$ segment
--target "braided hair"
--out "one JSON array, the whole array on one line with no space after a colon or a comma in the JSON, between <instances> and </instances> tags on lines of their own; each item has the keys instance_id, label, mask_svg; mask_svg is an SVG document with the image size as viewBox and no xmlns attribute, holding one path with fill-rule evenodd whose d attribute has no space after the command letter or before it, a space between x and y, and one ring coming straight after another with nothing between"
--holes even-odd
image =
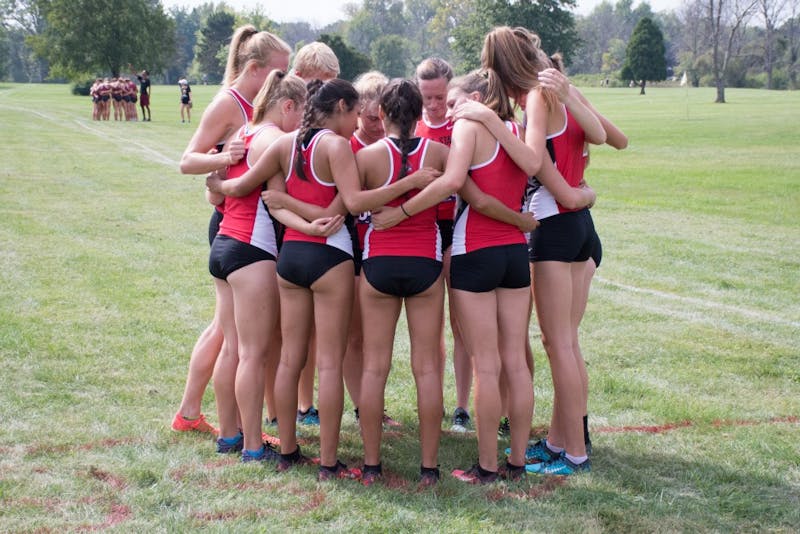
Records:
<instances>
[{"instance_id":1,"label":"braided hair","mask_svg":"<svg viewBox=\"0 0 800 534\"><path fill-rule=\"evenodd\" d=\"M390 122L398 126L400 130L399 146L402 158L399 179L405 177L408 173L408 154L415 145L411 137L415 123L421 117L423 105L422 96L416 84L406 79L393 79L385 88L381 96L380 104L383 111Z\"/></svg>"},{"instance_id":2,"label":"braided hair","mask_svg":"<svg viewBox=\"0 0 800 534\"><path fill-rule=\"evenodd\" d=\"M359 102L359 95L351 83L343 79L335 78L326 82L316 79L307 83L307 100L301 125L297 133L295 145L296 154L295 161L295 166L298 177L304 180L308 180L304 170L305 159L303 155L302 146L306 136L311 129L317 127L335 114L339 101L343 101L348 112L352 110Z\"/></svg>"}]
</instances>

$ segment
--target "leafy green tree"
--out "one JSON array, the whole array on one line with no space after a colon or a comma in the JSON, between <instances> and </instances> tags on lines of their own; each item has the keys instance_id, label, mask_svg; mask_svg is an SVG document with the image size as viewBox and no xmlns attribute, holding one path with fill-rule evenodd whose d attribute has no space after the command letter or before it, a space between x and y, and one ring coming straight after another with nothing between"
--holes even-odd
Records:
<instances>
[{"instance_id":1,"label":"leafy green tree","mask_svg":"<svg viewBox=\"0 0 800 534\"><path fill-rule=\"evenodd\" d=\"M614 74L621 68L625 60L626 48L626 44L620 39L612 39L609 41L608 50L602 54L602 67L601 72L606 75Z\"/></svg>"},{"instance_id":2,"label":"leafy green tree","mask_svg":"<svg viewBox=\"0 0 800 534\"><path fill-rule=\"evenodd\" d=\"M625 63L621 72L621 79L626 80L634 80L640 83L641 90L640 94L645 94L645 86L647 81L658 81L666 79L665 45L661 31L651 18L646 17L641 19L635 28L627 47Z\"/></svg>"},{"instance_id":3,"label":"leafy green tree","mask_svg":"<svg viewBox=\"0 0 800 534\"><path fill-rule=\"evenodd\" d=\"M234 14L227 10L224 6L210 13L201 25L195 49L195 57L200 73L205 74L209 83L218 83L223 79L228 46L234 30L235 20Z\"/></svg>"},{"instance_id":4,"label":"leafy green tree","mask_svg":"<svg viewBox=\"0 0 800 534\"><path fill-rule=\"evenodd\" d=\"M371 54L373 63L376 69L382 72L390 78L397 77L404 77L408 74L409 66L409 44L404 38L398 35L388 35L377 38L372 46Z\"/></svg>"},{"instance_id":5,"label":"leafy green tree","mask_svg":"<svg viewBox=\"0 0 800 534\"><path fill-rule=\"evenodd\" d=\"M404 11L404 4L402 0L364 0L360 7L354 4L350 5L348 9L351 18L347 26L346 38L348 43L358 51L366 54L370 53L373 42L382 36L393 35L403 35L407 27Z\"/></svg>"},{"instance_id":6,"label":"leafy green tree","mask_svg":"<svg viewBox=\"0 0 800 534\"><path fill-rule=\"evenodd\" d=\"M576 26L577 40L577 46L573 59L570 63L570 71L576 73L595 73L603 71L604 54L611 52L611 41L616 39L628 42L635 26L641 18L648 17L656 19L648 2L643 0L634 10L632 5L634 0L618 0L614 3L608 0L604 0L587 15L578 18Z\"/></svg>"},{"instance_id":7,"label":"leafy green tree","mask_svg":"<svg viewBox=\"0 0 800 534\"><path fill-rule=\"evenodd\" d=\"M352 81L360 74L371 69L371 63L370 58L345 43L341 36L329 34L321 34L317 40L328 45L334 52L339 60L340 68L340 78Z\"/></svg>"},{"instance_id":8,"label":"leafy green tree","mask_svg":"<svg viewBox=\"0 0 800 534\"><path fill-rule=\"evenodd\" d=\"M173 61L165 70L166 82L172 83L191 72L192 65L194 58L194 50L201 21L200 11L196 8L191 10L181 7L170 8L169 14L175 22L175 55Z\"/></svg>"},{"instance_id":9,"label":"leafy green tree","mask_svg":"<svg viewBox=\"0 0 800 534\"><path fill-rule=\"evenodd\" d=\"M46 60L37 56L29 43L30 38L43 32L46 27L46 20L37 0L0 0L0 24L7 32L8 73L11 80L24 83L41 82L48 77L49 66Z\"/></svg>"},{"instance_id":10,"label":"leafy green tree","mask_svg":"<svg viewBox=\"0 0 800 534\"><path fill-rule=\"evenodd\" d=\"M309 23L305 22L288 22L278 24L275 33L283 39L296 50L299 42L305 44L317 40L318 32L313 29Z\"/></svg>"},{"instance_id":11,"label":"leafy green tree","mask_svg":"<svg viewBox=\"0 0 800 534\"><path fill-rule=\"evenodd\" d=\"M541 39L543 49L549 54L559 52L563 55L565 62L569 62L576 48L577 40L574 17L569 10L576 5L574 0L472 0L463 6L469 13L463 24L453 28L453 49L461 61L456 67L461 73L479 66L480 56L484 37L494 26L522 26L538 34Z\"/></svg>"},{"instance_id":12,"label":"leafy green tree","mask_svg":"<svg viewBox=\"0 0 800 534\"><path fill-rule=\"evenodd\" d=\"M4 26L0 25L0 80L6 80L10 64L9 57L10 59L10 41L8 32Z\"/></svg>"},{"instance_id":13,"label":"leafy green tree","mask_svg":"<svg viewBox=\"0 0 800 534\"><path fill-rule=\"evenodd\" d=\"M50 61L51 73L73 80L99 72L109 72L114 76L118 76L123 66L130 64L145 66L152 71L159 70L168 64L174 52L174 23L164 12L160 0L127 0L123 5L115 0L38 0L38 4L45 16L47 25L42 33L32 36L29 40L36 54Z\"/></svg>"}]
</instances>

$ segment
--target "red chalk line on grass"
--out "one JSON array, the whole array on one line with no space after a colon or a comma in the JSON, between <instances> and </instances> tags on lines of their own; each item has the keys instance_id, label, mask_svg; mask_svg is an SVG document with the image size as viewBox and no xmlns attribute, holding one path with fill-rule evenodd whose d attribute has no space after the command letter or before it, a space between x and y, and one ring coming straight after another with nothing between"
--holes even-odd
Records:
<instances>
[{"instance_id":1,"label":"red chalk line on grass","mask_svg":"<svg viewBox=\"0 0 800 534\"><path fill-rule=\"evenodd\" d=\"M754 426L768 424L799 424L799 416L778 416L765 419L746 420L720 419L707 423L700 423L689 420L657 425L635 425L595 427L591 430L595 433L640 433L659 434L686 428L710 427L714 428ZM545 478L542 483L525 488L502 487L490 489L486 495L487 500L496 501L504 499L527 500L539 499L550 494L568 482L562 477ZM94 442L75 446L62 444L29 446L25 450L31 455L111 448L145 442L142 438L129 437L125 438L109 438ZM110 509L102 523L77 526L77 531L97 531L116 527L130 519L132 512L129 506L113 501L109 503ZM231 520L249 516L262 517L268 514L264 509L247 508L212 512L197 512L192 515L193 519L204 523ZM104 483L117 492L125 489L128 483L121 477L93 466L88 469L88 476ZM216 483L211 485L214 489L243 491L255 488L273 490L279 487L287 488L280 484L254 482L234 484ZM66 502L56 499L22 499L5 500L6 504L17 504L40 507L49 510L60 508ZM389 488L405 492L409 491L410 483L395 473L386 472L384 477L385 485ZM316 509L325 502L325 495L318 491L313 493L302 508L303 514ZM235 459L226 458L204 463L203 469L215 469L236 464ZM178 481L185 480L192 468L188 466L171 472L171 478ZM98 498L80 500L84 504L97 504ZM533 433L546 433L546 427L535 427ZM308 494L299 490L287 490L293 494ZM11 448L1 447L1 451Z\"/></svg>"},{"instance_id":2,"label":"red chalk line on grass","mask_svg":"<svg viewBox=\"0 0 800 534\"><path fill-rule=\"evenodd\" d=\"M667 432L684 428L695 427L710 426L715 428L728 427L732 427L755 426L765 424L779 424L783 423L796 424L800 421L800 417L796 416L782 416L769 418L765 420L732 420L728 419L714 420L710 424L698 423L693 421L687 420L679 422L656 425L623 426L617 427L601 427L593 428L591 432L600 433L651 433L655 434Z\"/></svg>"}]
</instances>

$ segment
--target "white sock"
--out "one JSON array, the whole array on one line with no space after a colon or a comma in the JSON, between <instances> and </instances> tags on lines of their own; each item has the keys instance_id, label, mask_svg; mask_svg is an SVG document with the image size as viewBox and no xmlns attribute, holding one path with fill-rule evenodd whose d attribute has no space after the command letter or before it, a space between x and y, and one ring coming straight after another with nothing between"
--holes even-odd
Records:
<instances>
[{"instance_id":1,"label":"white sock","mask_svg":"<svg viewBox=\"0 0 800 534\"><path fill-rule=\"evenodd\" d=\"M564 448L559 447L552 445L548 442L546 441L545 443L547 448L552 452L558 454L559 454L565 450Z\"/></svg>"},{"instance_id":2,"label":"white sock","mask_svg":"<svg viewBox=\"0 0 800 534\"><path fill-rule=\"evenodd\" d=\"M584 462L588 459L588 456L584 455L585 456L573 456L566 452L565 456L568 460L574 464L578 465L583 463Z\"/></svg>"}]
</instances>

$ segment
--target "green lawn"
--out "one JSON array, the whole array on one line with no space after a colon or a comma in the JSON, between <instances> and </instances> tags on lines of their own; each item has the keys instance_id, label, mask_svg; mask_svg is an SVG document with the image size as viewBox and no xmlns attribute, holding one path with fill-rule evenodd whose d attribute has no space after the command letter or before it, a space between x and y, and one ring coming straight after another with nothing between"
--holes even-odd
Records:
<instances>
[{"instance_id":1,"label":"green lawn","mask_svg":"<svg viewBox=\"0 0 800 534\"><path fill-rule=\"evenodd\" d=\"M622 153L605 146L593 149L587 179L599 193L593 215L604 246L604 260L596 276L581 336L590 374L590 421L594 440L593 473L558 483L536 480L469 488L446 475L437 489L418 493L415 401L405 333L399 332L386 407L405 426L385 439L384 464L390 475L386 486L366 488L352 482L317 484L314 469L304 467L286 475L217 456L210 440L172 433L168 426L181 397L190 348L213 314L213 287L207 271L207 223L210 210L203 198L204 178L179 175L176 164L215 88L195 86L193 124L180 124L178 87L154 86L152 123L92 122L89 97L74 97L63 85L0 85L0 141L5 150L0 173L0 490L0 531L56 532L86 530L151 531L555 532L796 531L800 526L800 176L800 93L727 89L728 104L713 104L713 89L622 89L585 88L588 98L628 134L631 145ZM539 434L550 418L552 390L546 359L536 337L535 426ZM475 438L444 434L439 455L443 473L474 462ZM347 400L340 456L352 464L361 460L360 438ZM451 413L455 398L452 371L446 375L445 404ZM316 454L317 433L303 430L304 449ZM215 421L213 391L207 391L203 410Z\"/></svg>"}]
</instances>

